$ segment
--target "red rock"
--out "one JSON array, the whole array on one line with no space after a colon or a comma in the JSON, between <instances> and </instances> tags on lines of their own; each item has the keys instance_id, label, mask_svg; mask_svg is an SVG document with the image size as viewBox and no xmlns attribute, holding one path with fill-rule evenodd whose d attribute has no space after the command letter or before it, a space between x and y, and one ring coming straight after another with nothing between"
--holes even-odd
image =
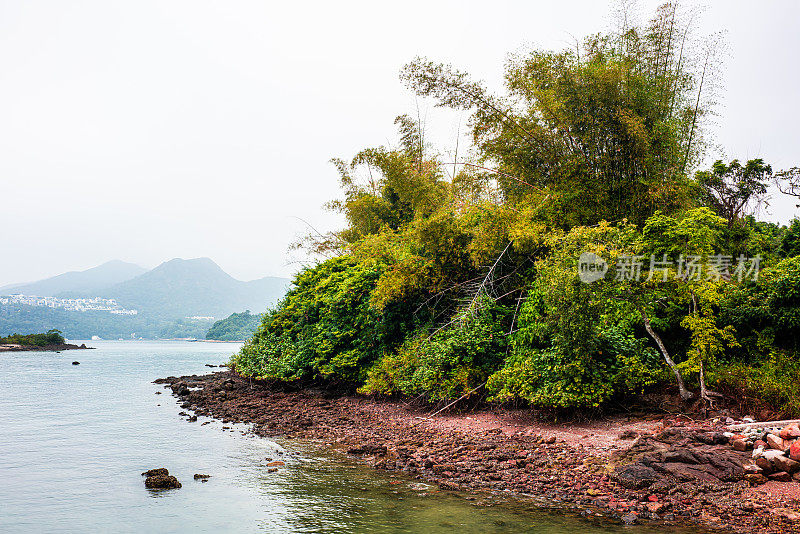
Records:
<instances>
[{"instance_id":1,"label":"red rock","mask_svg":"<svg viewBox=\"0 0 800 534\"><path fill-rule=\"evenodd\" d=\"M656 502L651 502L647 504L647 509L652 513L660 513L665 508L665 504L664 503Z\"/></svg>"},{"instance_id":2,"label":"red rock","mask_svg":"<svg viewBox=\"0 0 800 534\"><path fill-rule=\"evenodd\" d=\"M746 451L747 449L747 444L745 440L743 439L732 439L731 442L733 449L739 451Z\"/></svg>"},{"instance_id":3,"label":"red rock","mask_svg":"<svg viewBox=\"0 0 800 534\"><path fill-rule=\"evenodd\" d=\"M763 470L763 474L771 474L774 470L772 463L768 458L764 457L760 457L755 460L756 465Z\"/></svg>"},{"instance_id":4,"label":"red rock","mask_svg":"<svg viewBox=\"0 0 800 534\"><path fill-rule=\"evenodd\" d=\"M777 471L784 471L791 474L795 472L800 471L800 463L784 456L779 456L774 459L773 463Z\"/></svg>"},{"instance_id":5,"label":"red rock","mask_svg":"<svg viewBox=\"0 0 800 534\"><path fill-rule=\"evenodd\" d=\"M791 423L781 430L780 437L785 440L788 440L800 437L800 426L796 423Z\"/></svg>"},{"instance_id":6,"label":"red rock","mask_svg":"<svg viewBox=\"0 0 800 534\"><path fill-rule=\"evenodd\" d=\"M648 501L653 502L657 502L658 500L658 496L654 495L650 495L649 497L648 495Z\"/></svg>"},{"instance_id":7,"label":"red rock","mask_svg":"<svg viewBox=\"0 0 800 534\"><path fill-rule=\"evenodd\" d=\"M791 459L796 461L800 461L800 440L798 440L793 443L790 448L790 452L789 455Z\"/></svg>"},{"instance_id":8,"label":"red rock","mask_svg":"<svg viewBox=\"0 0 800 534\"><path fill-rule=\"evenodd\" d=\"M770 448L783 451L789 448L789 443L785 440L773 434L769 434L766 439L768 444Z\"/></svg>"},{"instance_id":9,"label":"red rock","mask_svg":"<svg viewBox=\"0 0 800 534\"><path fill-rule=\"evenodd\" d=\"M754 449L763 448L767 449L768 445L765 441L761 440L756 440L754 444Z\"/></svg>"},{"instance_id":10,"label":"red rock","mask_svg":"<svg viewBox=\"0 0 800 534\"><path fill-rule=\"evenodd\" d=\"M790 482L792 478L790 474L783 471L772 474L767 477L771 480L782 482Z\"/></svg>"}]
</instances>

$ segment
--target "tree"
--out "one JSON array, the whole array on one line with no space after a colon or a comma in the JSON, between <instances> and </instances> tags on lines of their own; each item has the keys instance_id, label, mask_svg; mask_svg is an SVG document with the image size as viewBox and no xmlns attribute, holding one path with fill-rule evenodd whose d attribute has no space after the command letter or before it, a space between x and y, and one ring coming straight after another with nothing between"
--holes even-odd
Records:
<instances>
[{"instance_id":1,"label":"tree","mask_svg":"<svg viewBox=\"0 0 800 534\"><path fill-rule=\"evenodd\" d=\"M800 201L800 167L793 167L793 168L775 173L776 184L781 193L795 197ZM796 207L800 208L800 203Z\"/></svg>"},{"instance_id":2,"label":"tree","mask_svg":"<svg viewBox=\"0 0 800 534\"><path fill-rule=\"evenodd\" d=\"M690 185L684 170L697 162L703 149L702 124L710 106L704 96L710 72L694 72L687 41L688 27L682 23L674 5L665 5L646 27L622 27L609 35L592 36L575 49L556 52L534 50L511 58L506 69L506 96L491 95L482 84L450 66L419 58L404 67L401 77L417 94L437 98L438 105L472 111L472 134L482 160L497 170L494 174L508 202L518 202L533 193L547 192L550 220L562 227L628 219L641 224L658 206L673 211L687 204Z\"/></svg>"},{"instance_id":3,"label":"tree","mask_svg":"<svg viewBox=\"0 0 800 534\"><path fill-rule=\"evenodd\" d=\"M751 159L743 166L736 158L727 165L720 160L716 161L710 170L697 172L695 178L702 191L702 201L722 217L726 219L729 227L745 216L756 212L768 199L767 191L769 182L772 178L772 168L761 159Z\"/></svg>"}]
</instances>

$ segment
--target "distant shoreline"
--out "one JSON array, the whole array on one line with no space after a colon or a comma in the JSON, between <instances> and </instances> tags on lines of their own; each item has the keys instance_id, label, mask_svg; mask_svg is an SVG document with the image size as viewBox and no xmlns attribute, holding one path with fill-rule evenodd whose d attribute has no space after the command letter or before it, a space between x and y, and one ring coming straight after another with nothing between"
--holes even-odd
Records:
<instances>
[{"instance_id":1,"label":"distant shoreline","mask_svg":"<svg viewBox=\"0 0 800 534\"><path fill-rule=\"evenodd\" d=\"M62 344L54 344L41 346L10 344L0 344L0 352L22 352L29 351L52 352L59 352L65 350L92 349L95 347L88 347L84 344L80 345L66 343Z\"/></svg>"}]
</instances>

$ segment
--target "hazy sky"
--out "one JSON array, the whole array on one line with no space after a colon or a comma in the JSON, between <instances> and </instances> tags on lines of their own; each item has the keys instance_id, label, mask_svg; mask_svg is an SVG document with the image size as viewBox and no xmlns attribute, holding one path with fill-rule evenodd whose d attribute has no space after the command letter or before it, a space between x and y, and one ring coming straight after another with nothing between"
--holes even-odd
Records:
<instances>
[{"instance_id":1,"label":"hazy sky","mask_svg":"<svg viewBox=\"0 0 800 534\"><path fill-rule=\"evenodd\" d=\"M305 228L299 217L323 231L339 226L338 218L321 210L321 204L338 194L338 178L330 157L349 158L361 148L395 141L394 116L419 110L428 118L433 143L452 146L460 117L419 101L398 82L398 69L417 54L454 64L500 90L505 54L528 45L563 49L576 37L607 29L611 4L595 1L530 2L364 2L168 1L0 1L0 285L36 279L121 258L150 268L169 258L209 256L235 277L249 279L267 275L288 275L296 269L285 249ZM743 159L761 156L778 168L800 165L800 99L797 54L800 49L800 1L725 1L707 3L699 25L702 33L727 29L728 56L716 138L725 155ZM776 199L769 219L787 221L795 212L792 201ZM658 2L640 2L641 11L648 14Z\"/></svg>"}]
</instances>

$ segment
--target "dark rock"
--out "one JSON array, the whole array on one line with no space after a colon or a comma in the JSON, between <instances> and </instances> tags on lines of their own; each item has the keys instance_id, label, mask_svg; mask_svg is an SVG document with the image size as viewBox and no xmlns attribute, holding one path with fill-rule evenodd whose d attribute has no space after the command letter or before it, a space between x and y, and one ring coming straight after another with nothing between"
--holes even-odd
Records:
<instances>
[{"instance_id":1,"label":"dark rock","mask_svg":"<svg viewBox=\"0 0 800 534\"><path fill-rule=\"evenodd\" d=\"M702 463L698 457L694 455L691 451L684 449L678 449L680 450L671 451L667 452L664 457L664 461L668 463L673 463L696 464Z\"/></svg>"},{"instance_id":2,"label":"dark rock","mask_svg":"<svg viewBox=\"0 0 800 534\"><path fill-rule=\"evenodd\" d=\"M366 444L359 447L349 449L348 454L365 455L385 455L387 452L387 447L383 445Z\"/></svg>"},{"instance_id":3,"label":"dark rock","mask_svg":"<svg viewBox=\"0 0 800 534\"><path fill-rule=\"evenodd\" d=\"M768 478L775 481L782 482L790 482L792 479L791 475L784 471L771 474Z\"/></svg>"},{"instance_id":4,"label":"dark rock","mask_svg":"<svg viewBox=\"0 0 800 534\"><path fill-rule=\"evenodd\" d=\"M145 487L151 489L169 489L180 488L182 487L179 481L174 476L164 475L154 475L146 478L145 483Z\"/></svg>"},{"instance_id":5,"label":"dark rock","mask_svg":"<svg viewBox=\"0 0 800 534\"><path fill-rule=\"evenodd\" d=\"M636 514L632 513L624 514L621 518L622 522L627 525L631 525L636 523L638 518Z\"/></svg>"},{"instance_id":6,"label":"dark rock","mask_svg":"<svg viewBox=\"0 0 800 534\"><path fill-rule=\"evenodd\" d=\"M745 475L744 479L752 485L759 485L767 482L769 480L763 474L757 473L750 473Z\"/></svg>"},{"instance_id":7,"label":"dark rock","mask_svg":"<svg viewBox=\"0 0 800 534\"><path fill-rule=\"evenodd\" d=\"M193 478L196 480L200 479L201 480L205 480L211 477L211 475L205 474L194 474Z\"/></svg>"},{"instance_id":8,"label":"dark rock","mask_svg":"<svg viewBox=\"0 0 800 534\"><path fill-rule=\"evenodd\" d=\"M142 473L142 476L150 477L153 476L157 476L161 475L165 476L169 475L169 473L168 469L164 468L155 468Z\"/></svg>"},{"instance_id":9,"label":"dark rock","mask_svg":"<svg viewBox=\"0 0 800 534\"><path fill-rule=\"evenodd\" d=\"M198 419L199 418L195 415L191 415L187 420L189 422L196 422Z\"/></svg>"},{"instance_id":10,"label":"dark rock","mask_svg":"<svg viewBox=\"0 0 800 534\"><path fill-rule=\"evenodd\" d=\"M613 476L619 484L628 489L640 489L647 488L659 479L659 475L653 468L638 464L633 464L616 469Z\"/></svg>"},{"instance_id":11,"label":"dark rock","mask_svg":"<svg viewBox=\"0 0 800 534\"><path fill-rule=\"evenodd\" d=\"M774 458L773 463L777 471L783 471L791 474L796 472L800 470L800 462L791 459L784 456L778 456Z\"/></svg>"},{"instance_id":12,"label":"dark rock","mask_svg":"<svg viewBox=\"0 0 800 534\"><path fill-rule=\"evenodd\" d=\"M73 360L72 365L80 365L80 362L76 361L74 361Z\"/></svg>"},{"instance_id":13,"label":"dark rock","mask_svg":"<svg viewBox=\"0 0 800 534\"><path fill-rule=\"evenodd\" d=\"M631 429L628 429L619 434L620 435L616 438L619 440L631 440L636 438L639 434L635 431Z\"/></svg>"}]
</instances>

